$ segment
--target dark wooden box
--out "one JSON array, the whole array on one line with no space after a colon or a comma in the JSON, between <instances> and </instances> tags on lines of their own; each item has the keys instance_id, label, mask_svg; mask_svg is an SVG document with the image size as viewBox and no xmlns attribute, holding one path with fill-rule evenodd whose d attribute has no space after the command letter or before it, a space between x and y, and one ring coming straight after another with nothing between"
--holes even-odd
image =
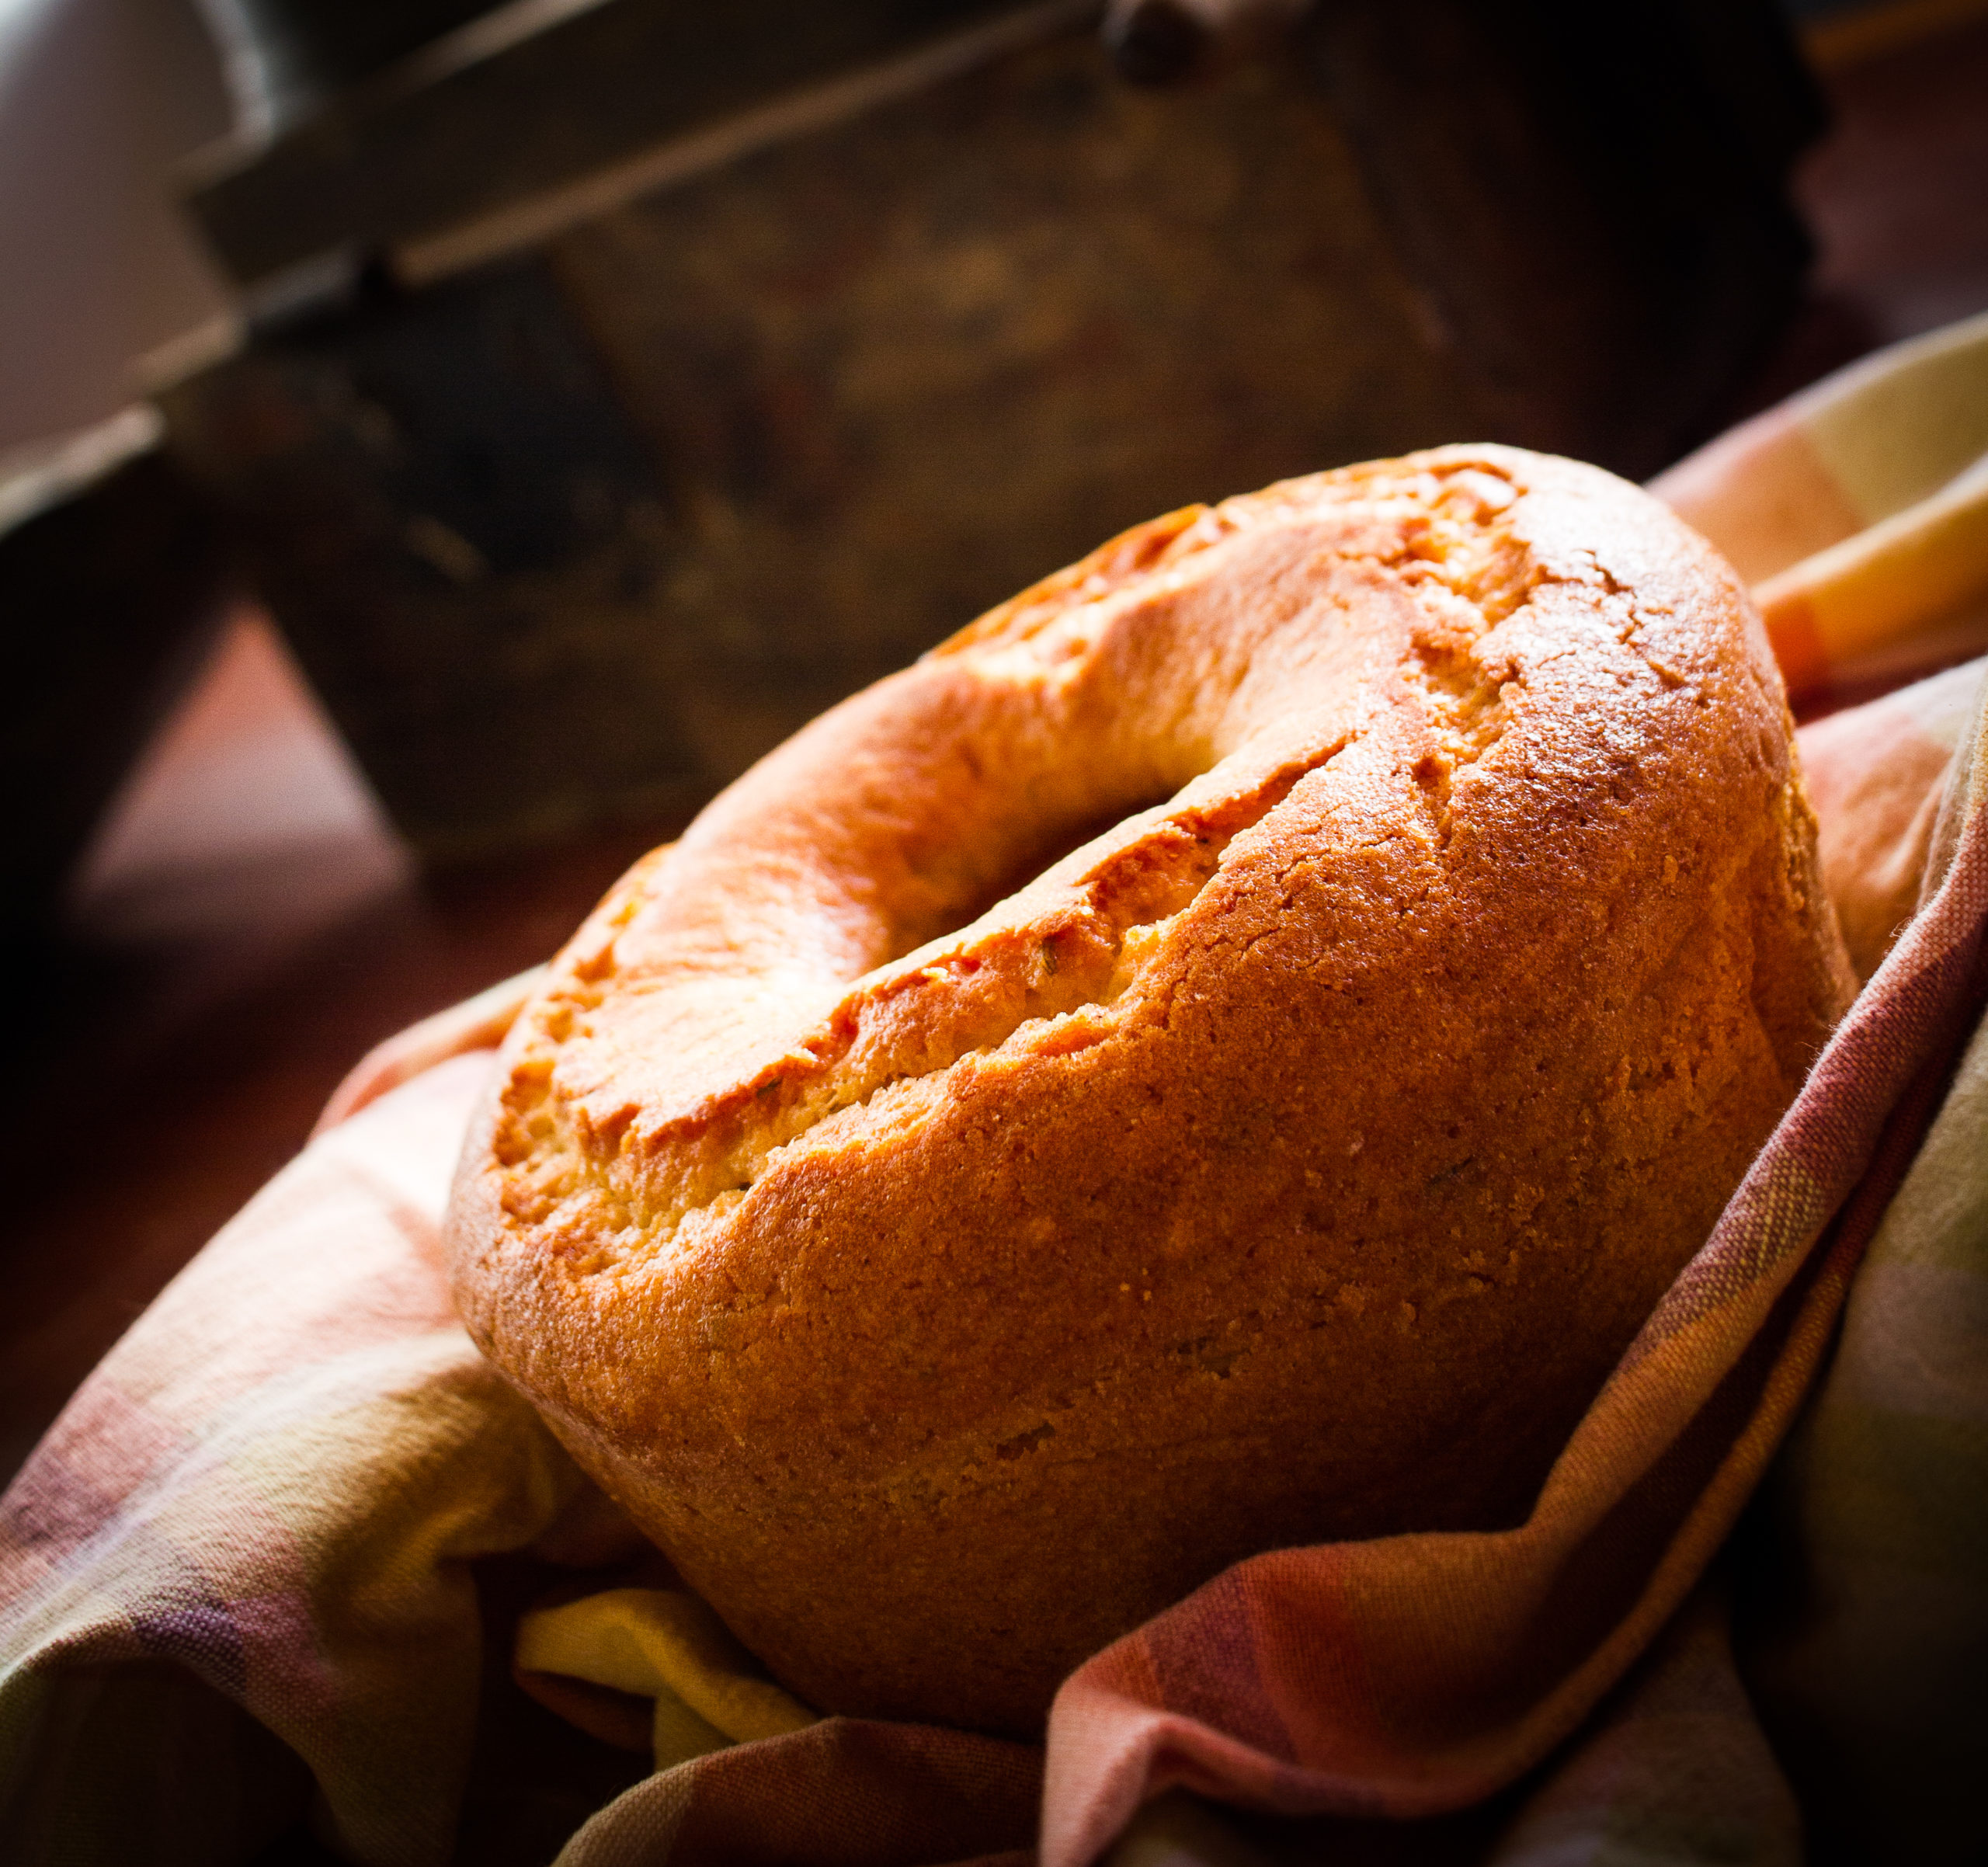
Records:
<instances>
[{"instance_id":1,"label":"dark wooden box","mask_svg":"<svg viewBox=\"0 0 1988 1867\"><path fill-rule=\"evenodd\" d=\"M1335 1L1285 40L1149 87L1118 75L1083 5L685 8L671 0L609 0L512 43L457 34L205 176L193 203L260 311L248 342L163 397L176 457L225 509L270 606L398 822L425 851L447 858L556 835L606 815L670 815L701 799L824 706L910 659L991 603L1142 516L1324 466L1455 439L1505 438L1647 474L1701 435L1791 303L1806 251L1782 185L1812 105L1770 6Z\"/></svg>"}]
</instances>

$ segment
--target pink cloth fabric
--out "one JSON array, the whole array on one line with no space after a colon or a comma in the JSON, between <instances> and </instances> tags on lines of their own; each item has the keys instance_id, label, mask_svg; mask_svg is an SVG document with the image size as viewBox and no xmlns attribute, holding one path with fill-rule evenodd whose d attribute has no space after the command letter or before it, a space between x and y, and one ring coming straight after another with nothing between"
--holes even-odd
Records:
<instances>
[{"instance_id":1,"label":"pink cloth fabric","mask_svg":"<svg viewBox=\"0 0 1988 1867\"><path fill-rule=\"evenodd\" d=\"M1851 1309L1842 1354L1774 1486L1785 1576L1834 1550L1844 1590L1758 1642L1783 1715L1819 1759L1808 1795L1858 1768L1859 1820L1881 1824L1921 1733L1988 1733L1967 1666L1941 1693L1896 1684L1903 1761L1864 1769L1853 1716L1830 1698L1827 1655L1868 1649L1898 1597L1865 1556L1874 1496L1916 1535L1905 1562L1955 1579L1938 1611L1965 1653L1988 1660L1988 1616L1962 1611L1981 1540L1941 1517L1940 1497L1988 1476L1952 1452L1931 1491L1896 1473L1844 1488L1875 1420L1920 1420L1930 1342L1947 1358L1934 1413L1987 1444L1988 1399L1968 1386L1987 1304L1988 1198L1988 1044L1976 1039L1988 980L1988 757L1979 665L1811 728L1803 752L1823 821L1824 870L1868 984L1719 1222L1580 1423L1526 1524L1500 1534L1424 1535L1270 1552L1238 1565L1081 1667L1062 1689L1041 1748L944 1729L837 1719L712 1753L633 1783L605 1747L544 1722L508 1679L503 1601L567 1574L611 1587L620 1555L596 1498L534 1415L481 1361L451 1313L436 1241L455 1150L514 992L432 1020L356 1073L311 1142L186 1270L91 1376L0 1504L0 1857L19 1862L246 1862L304 1821L340 1857L384 1867L559 1857L565 1866L804 1861L873 1867L997 1858L1080 1867L1139 1844L1186 1862L1312 1857L1343 1844L1364 1858L1551 1864L1586 1836L1663 1836L1663 1859L1799 1858L1799 1812L1734 1671L1718 1556L1823 1368L1866 1250L1887 1267L1880 1295ZM1692 484L1715 495L1718 458Z\"/></svg>"}]
</instances>

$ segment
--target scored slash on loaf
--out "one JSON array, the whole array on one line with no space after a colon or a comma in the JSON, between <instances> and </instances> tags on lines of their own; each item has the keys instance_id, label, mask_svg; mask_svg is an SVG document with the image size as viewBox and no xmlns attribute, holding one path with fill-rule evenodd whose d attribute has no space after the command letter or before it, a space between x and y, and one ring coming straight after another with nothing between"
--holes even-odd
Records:
<instances>
[{"instance_id":1,"label":"scored slash on loaf","mask_svg":"<svg viewBox=\"0 0 1988 1867\"><path fill-rule=\"evenodd\" d=\"M1277 1545L1520 1521L1570 1429L1769 1133L1851 992L1774 663L1743 588L1712 550L1652 499L1599 470L1503 447L1458 447L1325 474L1152 521L1033 588L797 735L624 879L563 952L513 1031L463 1159L449 1229L458 1304L473 1333L598 1479L785 1684L822 1709L1030 1733L1076 1663L1242 1556Z\"/></svg>"}]
</instances>

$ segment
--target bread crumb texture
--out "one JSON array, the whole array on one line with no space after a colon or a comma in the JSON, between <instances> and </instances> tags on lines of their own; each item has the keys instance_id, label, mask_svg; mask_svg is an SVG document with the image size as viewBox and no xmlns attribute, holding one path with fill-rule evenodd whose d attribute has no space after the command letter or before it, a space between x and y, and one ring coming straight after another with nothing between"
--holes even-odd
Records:
<instances>
[{"instance_id":1,"label":"bread crumb texture","mask_svg":"<svg viewBox=\"0 0 1988 1867\"><path fill-rule=\"evenodd\" d=\"M1562 1441L1776 1121L1850 992L1776 670L1746 594L1717 555L1654 501L1599 470L1507 449L1468 447L1317 475L1137 527L818 720L717 799L678 844L638 864L573 939L514 1032L463 1163L450 1229L459 1306L478 1341L782 1681L823 1709L1033 1732L1072 1665L1242 1556L1281 1545L1519 1521Z\"/></svg>"}]
</instances>

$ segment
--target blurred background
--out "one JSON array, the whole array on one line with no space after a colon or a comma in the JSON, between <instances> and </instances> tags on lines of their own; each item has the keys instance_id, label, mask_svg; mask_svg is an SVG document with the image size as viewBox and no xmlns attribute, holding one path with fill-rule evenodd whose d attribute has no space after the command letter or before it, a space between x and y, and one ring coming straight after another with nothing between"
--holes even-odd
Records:
<instances>
[{"instance_id":1,"label":"blurred background","mask_svg":"<svg viewBox=\"0 0 1988 1867\"><path fill-rule=\"evenodd\" d=\"M1289 475L1455 439L1517 441L1647 478L1718 430L1868 350L1988 306L1988 0L732 0L722 9L672 0L0 0L0 623L7 639L0 933L16 989L5 1096L8 1313L0 1325L0 1472L11 1472L84 1372L176 1268L296 1146L345 1069L395 1027L549 954L620 869L804 721L1128 523Z\"/></svg>"}]
</instances>

